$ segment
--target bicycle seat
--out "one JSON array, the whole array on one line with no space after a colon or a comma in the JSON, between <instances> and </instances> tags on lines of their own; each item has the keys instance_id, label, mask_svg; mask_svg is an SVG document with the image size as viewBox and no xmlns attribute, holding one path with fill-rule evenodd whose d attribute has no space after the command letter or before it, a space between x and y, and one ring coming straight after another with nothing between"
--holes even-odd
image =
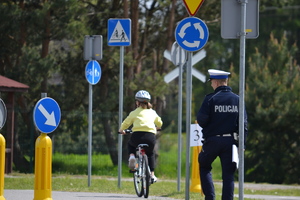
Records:
<instances>
[{"instance_id":1,"label":"bicycle seat","mask_svg":"<svg viewBox=\"0 0 300 200\"><path fill-rule=\"evenodd\" d=\"M150 145L146 144L139 144L138 147L148 147Z\"/></svg>"}]
</instances>

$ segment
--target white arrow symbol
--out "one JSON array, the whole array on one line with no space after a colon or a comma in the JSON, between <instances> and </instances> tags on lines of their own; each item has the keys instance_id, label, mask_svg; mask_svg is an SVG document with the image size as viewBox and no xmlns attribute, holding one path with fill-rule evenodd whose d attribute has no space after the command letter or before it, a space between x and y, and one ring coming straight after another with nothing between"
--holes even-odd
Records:
<instances>
[{"instance_id":1,"label":"white arrow symbol","mask_svg":"<svg viewBox=\"0 0 300 200\"><path fill-rule=\"evenodd\" d=\"M200 43L200 41L195 41L192 43L189 42L185 40L183 42L184 45L191 48L198 47L199 47Z\"/></svg>"},{"instance_id":2,"label":"white arrow symbol","mask_svg":"<svg viewBox=\"0 0 300 200\"><path fill-rule=\"evenodd\" d=\"M194 25L195 29L197 29L199 31L200 35L200 37L198 38L203 39L204 37L204 31L200 24L201 23L195 23Z\"/></svg>"},{"instance_id":3,"label":"white arrow symbol","mask_svg":"<svg viewBox=\"0 0 300 200\"><path fill-rule=\"evenodd\" d=\"M177 34L182 38L184 38L185 34L185 30L191 26L191 23L189 22L185 24L184 24L180 30L181 31Z\"/></svg>"},{"instance_id":4,"label":"white arrow symbol","mask_svg":"<svg viewBox=\"0 0 300 200\"><path fill-rule=\"evenodd\" d=\"M51 114L49 114L45 108L44 108L42 104L41 103L38 107L38 108L45 117L47 119L45 123L47 125L52 126L56 126L56 122L54 114L54 112L53 110Z\"/></svg>"}]
</instances>

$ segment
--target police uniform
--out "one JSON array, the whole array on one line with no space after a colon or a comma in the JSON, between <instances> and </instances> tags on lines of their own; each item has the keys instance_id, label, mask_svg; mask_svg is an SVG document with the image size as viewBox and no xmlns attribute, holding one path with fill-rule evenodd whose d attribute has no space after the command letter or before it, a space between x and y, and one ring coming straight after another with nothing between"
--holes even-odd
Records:
<instances>
[{"instance_id":1,"label":"police uniform","mask_svg":"<svg viewBox=\"0 0 300 200\"><path fill-rule=\"evenodd\" d=\"M202 188L206 200L214 200L215 198L214 187L212 179L211 170L212 169L211 164L218 156L221 162L222 170L223 187L222 192L222 200L233 200L234 182L234 174L236 167L232 160L232 146L235 142L233 135L234 133L238 132L238 118L239 96L233 93L231 87L225 85L217 87L213 93L206 95L201 107L197 114L197 123L201 126L204 140L203 146L198 158L200 169L200 176ZM210 79L227 79L230 73L225 71L210 69L208 71L210 75ZM247 133L247 122L246 111L245 114L245 136Z\"/></svg>"}]
</instances>

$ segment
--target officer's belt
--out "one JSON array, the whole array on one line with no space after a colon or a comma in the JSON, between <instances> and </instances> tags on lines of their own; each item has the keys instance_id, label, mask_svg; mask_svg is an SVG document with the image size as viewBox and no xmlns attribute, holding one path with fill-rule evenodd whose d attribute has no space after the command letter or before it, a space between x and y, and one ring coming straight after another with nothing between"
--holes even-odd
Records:
<instances>
[{"instance_id":1,"label":"officer's belt","mask_svg":"<svg viewBox=\"0 0 300 200\"><path fill-rule=\"evenodd\" d=\"M233 135L230 133L226 134L215 135L218 137L228 137Z\"/></svg>"}]
</instances>

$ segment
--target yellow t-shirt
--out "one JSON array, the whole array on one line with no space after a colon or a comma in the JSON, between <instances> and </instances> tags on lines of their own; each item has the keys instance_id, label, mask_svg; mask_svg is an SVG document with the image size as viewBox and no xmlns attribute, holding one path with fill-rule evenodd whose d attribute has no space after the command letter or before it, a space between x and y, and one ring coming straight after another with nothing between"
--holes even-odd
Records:
<instances>
[{"instance_id":1,"label":"yellow t-shirt","mask_svg":"<svg viewBox=\"0 0 300 200\"><path fill-rule=\"evenodd\" d=\"M121 125L120 129L123 130L128 129L132 124L133 126L132 131L134 132L139 131L150 132L156 134L156 127L161 128L161 127L163 123L161 119L158 115L155 110L151 109L144 109L140 107L138 107L129 114L126 118Z\"/></svg>"}]
</instances>

